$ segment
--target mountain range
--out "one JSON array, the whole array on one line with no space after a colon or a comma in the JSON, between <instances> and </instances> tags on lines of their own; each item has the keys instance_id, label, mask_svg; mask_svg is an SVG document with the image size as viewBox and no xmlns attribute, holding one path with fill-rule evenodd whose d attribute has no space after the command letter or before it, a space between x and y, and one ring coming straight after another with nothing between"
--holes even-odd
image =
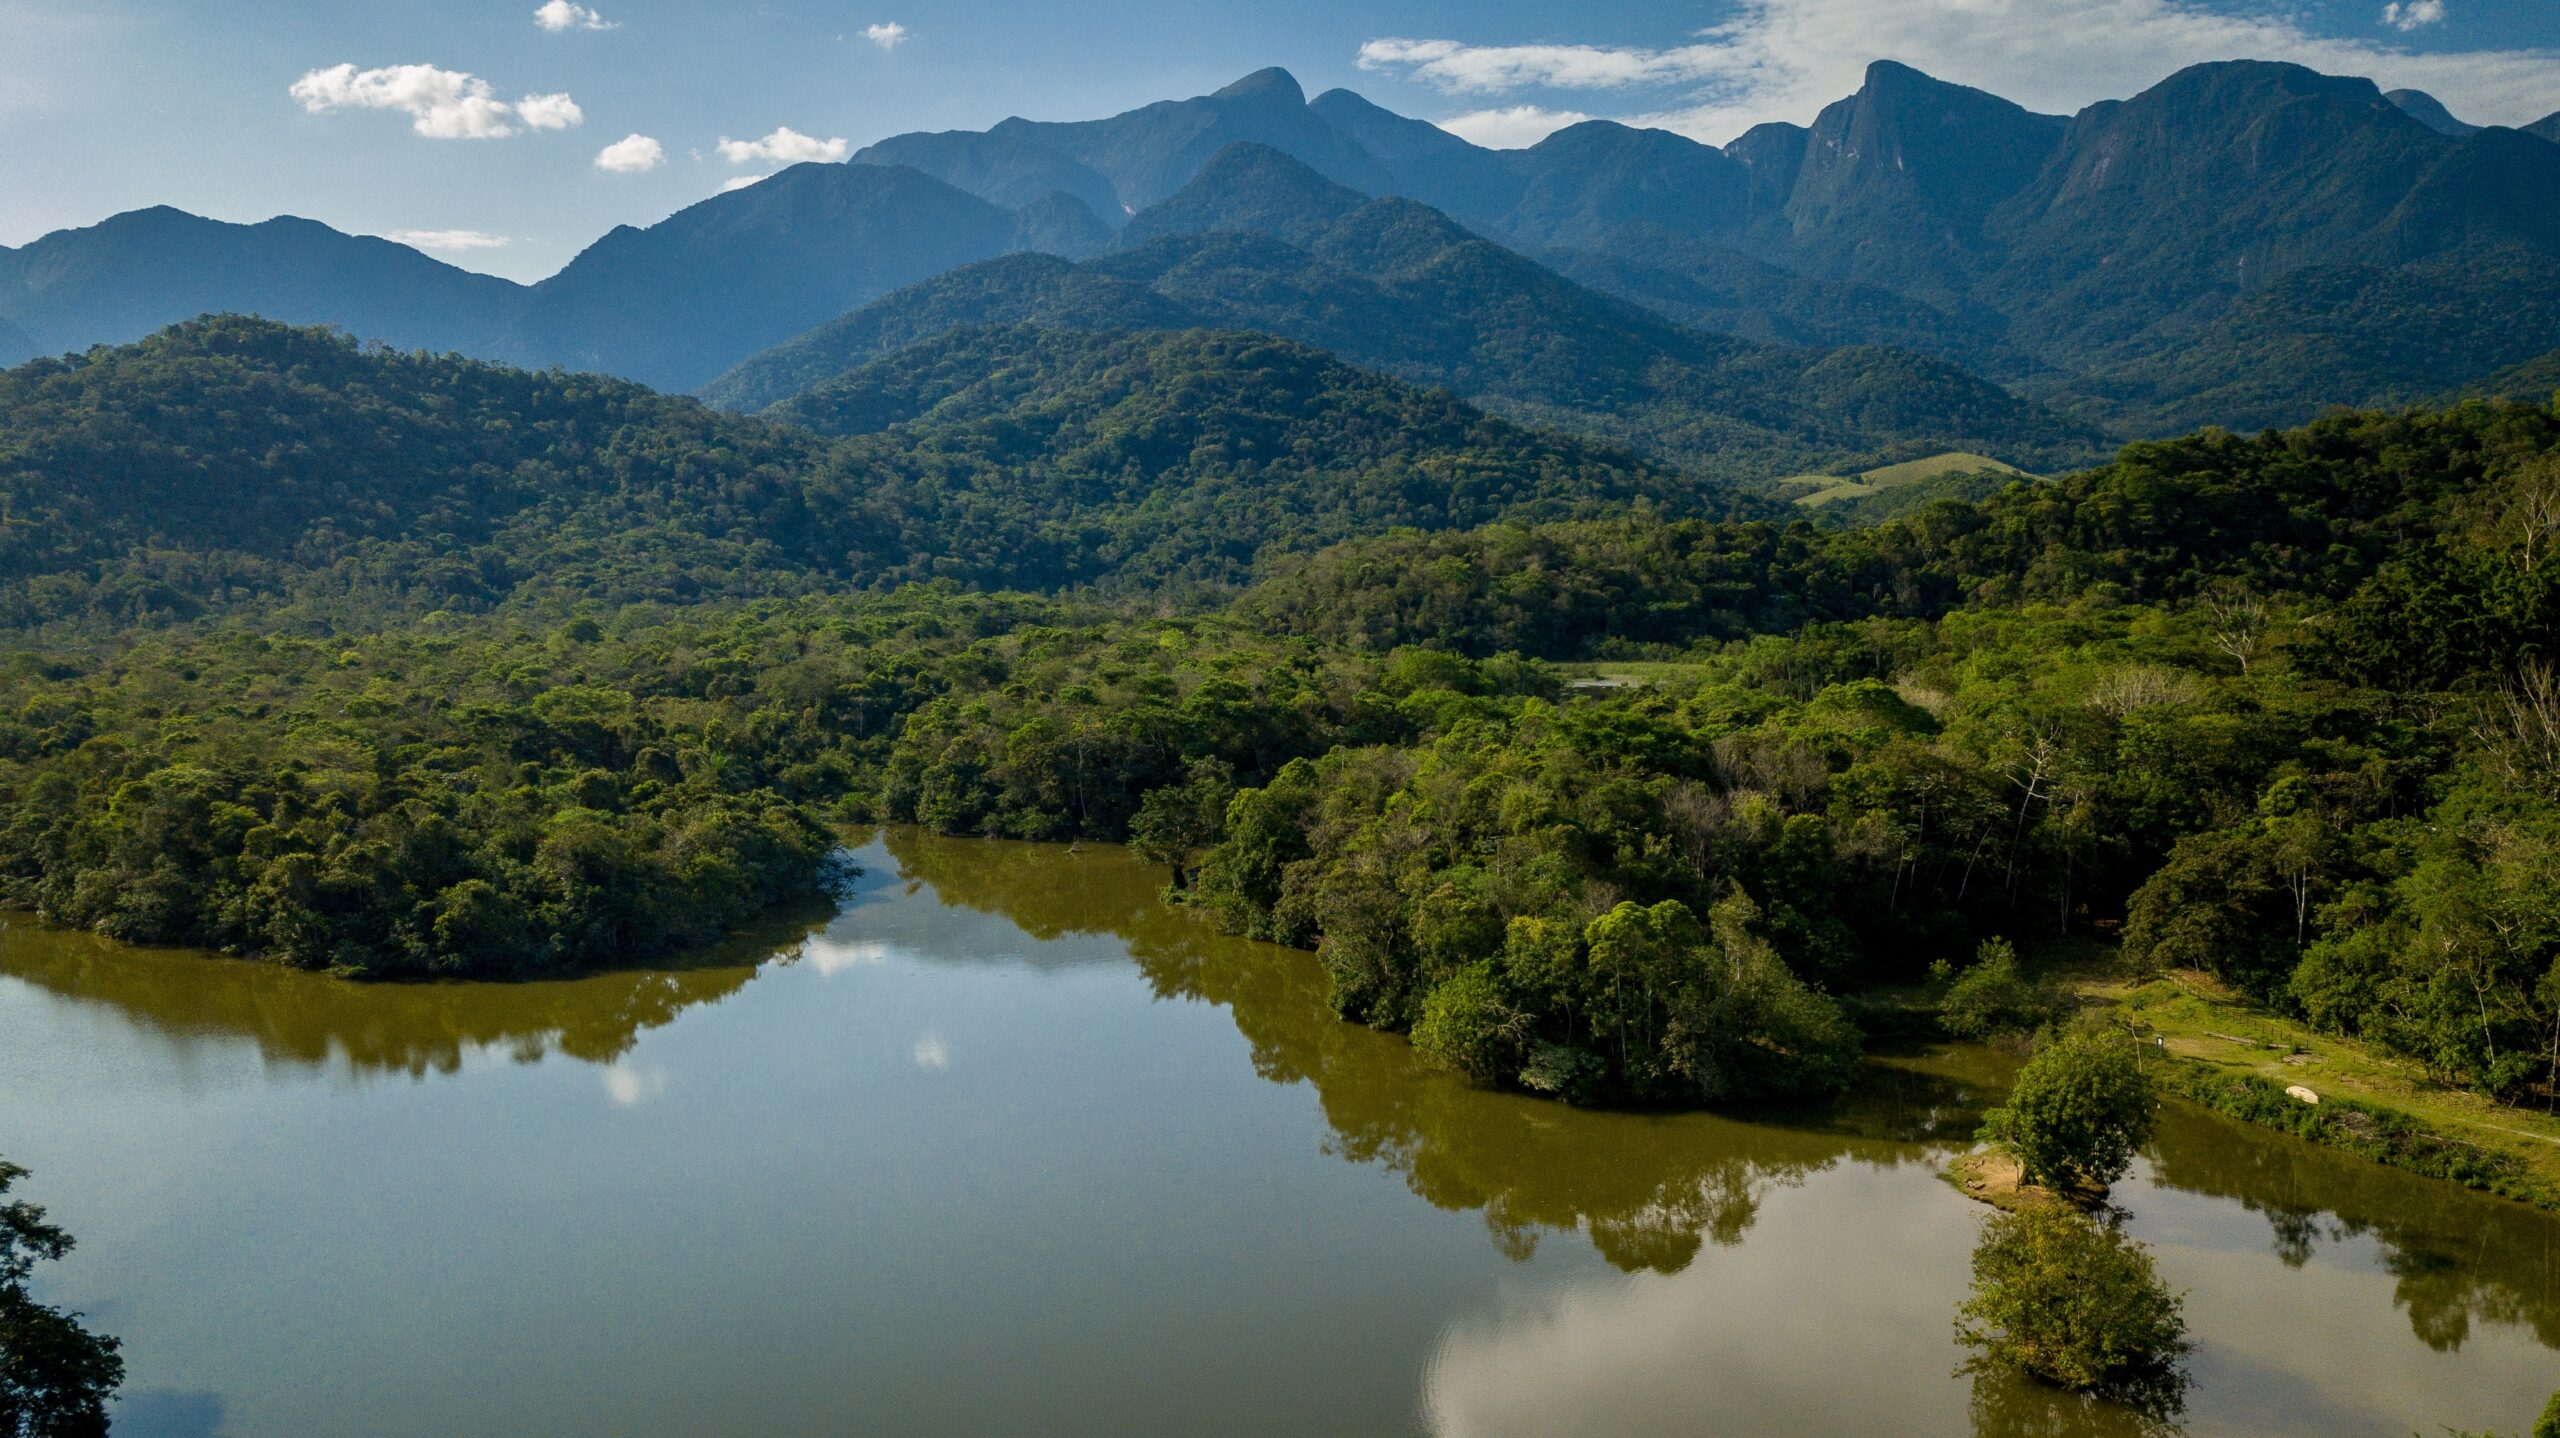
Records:
<instances>
[{"instance_id":1,"label":"mountain range","mask_svg":"<svg viewBox=\"0 0 2560 1438\"><path fill-rule=\"evenodd\" d=\"M127 340L205 311L238 311L510 363L593 370L739 405L767 405L902 336L912 343L956 324L1249 329L1287 337L1526 419L1599 433L1679 463L1753 471L1938 445L2044 465L2093 451L2097 437L2293 422L2328 405L2400 402L2544 373L2560 332L2560 114L2520 130L2466 125L2427 95L2264 61L2193 66L2130 98L2055 117L1883 61L1810 125L1762 124L1721 147L1601 120L1570 126L1523 150L1490 150L1337 89L1309 100L1286 72L1266 69L1216 93L1076 123L1010 119L985 131L898 135L837 164L801 165L643 228L620 227L531 287L468 273L401 246L291 218L236 226L155 208L0 251L0 361Z\"/></svg>"}]
</instances>

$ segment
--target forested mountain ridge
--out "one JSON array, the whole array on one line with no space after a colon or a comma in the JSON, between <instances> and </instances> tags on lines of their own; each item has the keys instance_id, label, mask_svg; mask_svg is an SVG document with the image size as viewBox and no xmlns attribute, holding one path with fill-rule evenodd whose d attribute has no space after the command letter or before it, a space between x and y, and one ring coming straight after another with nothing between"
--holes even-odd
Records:
<instances>
[{"instance_id":1,"label":"forested mountain ridge","mask_svg":"<svg viewBox=\"0 0 2560 1438\"><path fill-rule=\"evenodd\" d=\"M1326 349L1355 363L1453 391L1528 422L1606 437L1715 478L1774 476L1905 448L1979 450L2036 469L2094 456L2098 437L1944 363L1882 349L1811 350L1760 345L1686 329L1576 284L1410 200L1365 200L1262 146L1231 146L1165 204L1208 232L1163 237L1074 266L1018 257L958 271L877 302L741 365L703 392L716 405L753 410L945 325L1033 322L1087 329L1159 323L1260 330ZM1273 210L1259 196L1283 184L1298 202ZM1131 221L1133 234L1150 230L1152 210ZM1300 235L1303 247L1267 230Z\"/></svg>"},{"instance_id":2,"label":"forested mountain ridge","mask_svg":"<svg viewBox=\"0 0 2560 1438\"><path fill-rule=\"evenodd\" d=\"M1247 579L1263 544L1301 547L1383 529L1585 514L1643 499L1674 513L1719 513L1742 501L1627 456L1491 419L1464 405L1277 340L1174 332L1096 337L1023 330L950 334L910 358L810 396L811 417L846 437L722 413L620 381L359 347L342 336L229 317L188 323L134 345L0 372L0 617L14 625L182 618L291 603L310 622L355 622L370 614L486 609L519 598L688 601L944 578L1026 588Z\"/></svg>"},{"instance_id":3,"label":"forested mountain ridge","mask_svg":"<svg viewBox=\"0 0 2560 1438\"><path fill-rule=\"evenodd\" d=\"M1572 126L1525 150L1491 151L1338 90L1309 101L1285 72L1263 71L1217 93L1086 122L1010 120L988 131L894 136L862 151L855 164L802 166L640 229L617 229L541 286L516 287L294 220L242 228L149 210L0 253L0 320L27 337L14 354L124 341L203 311L243 311L527 365L572 364L681 389L899 286L1017 250L1083 257L1261 214L1257 227L1305 248L1316 238L1301 167L1366 199L1417 199L1486 237L1671 320L1766 343L1907 348L2020 386L2119 436L2299 422L2327 405L2398 402L2483 379L2541 354L2560 287L2560 119L2518 129L2471 126L2425 97L2281 64L2242 61L2190 67L2128 98L2053 117L1886 62L1810 125L1762 124L1723 147L1602 121ZM1203 213L1166 205L1239 142L1288 156Z\"/></svg>"},{"instance_id":4,"label":"forested mountain ridge","mask_svg":"<svg viewBox=\"0 0 2560 1438\"><path fill-rule=\"evenodd\" d=\"M1995 96L1879 61L1857 93L1827 108L1812 126L1761 125L1722 149L1600 121L1571 127L1521 151L1488 151L1335 90L1306 108L1369 153L1389 182L1354 187L1419 199L1528 254L1641 251L1644 231L1676 236L1696 248L1684 262L1616 272L1580 263L1582 275L1682 319L1746 334L1896 342L1912 334L1908 312L1868 301L1879 322L1841 328L1846 295L1825 285L1869 286L1947 316L1977 337L1941 352L2018 378L2038 369L2085 376L2063 389L2135 432L2175 429L2197 416L2215 379L2178 380L2172 357L2219 307L2305 268L2437 264L2436 284L2463 283L2458 258L2502 250L2469 307L2530 276L2529 304L2545 304L2550 282L2525 259L2556 253L2537 216L2560 212L2560 184L2518 132L2472 126L2365 82L2276 63L2235 61L2189 67L2136 95L2065 117L2034 114ZM2221 420L2244 426L2306 417L2321 405L2426 391L2446 377L2426 367L2450 356L2475 375L2527 358L2495 335L2468 343L2460 323L2427 306L2400 306L2351 333L2298 329L2306 356L2324 344L2344 351L2342 368L2299 373L2289 405L2269 396ZM1751 260L1799 278L1698 307L1693 291ZM1288 132L1239 133L1333 174L1292 121ZM2205 369L2244 362L2210 335Z\"/></svg>"}]
</instances>

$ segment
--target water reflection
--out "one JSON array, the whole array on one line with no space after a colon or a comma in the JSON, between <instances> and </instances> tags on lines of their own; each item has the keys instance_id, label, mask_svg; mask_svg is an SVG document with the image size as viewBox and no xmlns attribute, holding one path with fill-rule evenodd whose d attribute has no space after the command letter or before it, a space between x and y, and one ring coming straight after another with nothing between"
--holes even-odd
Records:
<instances>
[{"instance_id":1,"label":"water reflection","mask_svg":"<svg viewBox=\"0 0 2560 1438\"><path fill-rule=\"evenodd\" d=\"M2172 1188L2235 1201L2268 1221L2273 1251L2289 1266L2302 1267L2322 1246L2369 1238L2378 1247L2382 1266L2395 1278L2395 1296L2420 1340L2441 1353L2459 1350L2477 1323L2525 1327L2547 1347L2560 1348L2560 1219L2517 1203L2487 1199L2448 1183L2424 1179L2293 1139L2231 1124L2192 1110L2165 1112L2150 1157L2155 1181Z\"/></svg>"},{"instance_id":2,"label":"water reflection","mask_svg":"<svg viewBox=\"0 0 2560 1438\"><path fill-rule=\"evenodd\" d=\"M1881 1434L2151 1438L2168 1420L1996 1378L1968 1384L1951 1324L1982 1215L1930 1171L2007 1082L2002 1061L1959 1052L1887 1061L1841 1106L1764 1116L1594 1114L1471 1088L1421 1066L1403 1041L1334 1020L1308 957L1227 940L1155 902L1161 877L1115 849L1066 850L888 833L846 909L696 968L540 985L357 986L228 961L136 953L86 937L0 927L0 1136L54 1185L43 1195L89 1242L62 1268L63 1296L130 1340L139 1431L382 1435L943 1432L1532 1435ZM2196 1321L2194 1432L2243 1438L2515 1426L2550 1390L2555 1225L2538 1214L2185 1113L2119 1195ZM423 1074L421 1083L329 1083L332 1070Z\"/></svg>"},{"instance_id":3,"label":"water reflection","mask_svg":"<svg viewBox=\"0 0 2560 1438\"><path fill-rule=\"evenodd\" d=\"M1580 1232L1620 1271L1678 1272L1709 1242L1731 1246L1751 1227L1766 1192L1848 1159L1881 1166L1938 1161L1944 1146L1969 1141L1989 1088L1944 1067L1879 1067L1855 1095L1833 1106L1756 1122L1714 1115L1593 1113L1473 1087L1421 1064L1402 1040L1339 1020L1326 1001L1322 971L1302 954L1224 938L1156 898L1163 875L1117 850L1088 850L1071 863L1056 847L945 838L895 829L885 839L902 878L931 888L944 902L998 915L1041 940L1105 933L1135 961L1158 996L1223 1006L1249 1043L1256 1073L1276 1084L1310 1083L1331 1131L1327 1150L1351 1162L1381 1164L1401 1174L1412 1192L1443 1209L1480 1211L1497 1247L1516 1259L1528 1259L1546 1234Z\"/></svg>"},{"instance_id":4,"label":"water reflection","mask_svg":"<svg viewBox=\"0 0 2560 1438\"><path fill-rule=\"evenodd\" d=\"M640 970L525 983L355 983L251 961L125 946L90 934L58 930L15 917L0 920L0 973L68 1001L111 1008L183 1051L203 1040L251 1039L268 1063L315 1067L342 1066L351 1073L452 1074L470 1054L496 1050L523 1064L555 1054L610 1065L628 1053L641 1033L667 1025L689 1008L723 999L757 977L756 961L809 922L766 930L706 955L698 966L672 970Z\"/></svg>"}]
</instances>

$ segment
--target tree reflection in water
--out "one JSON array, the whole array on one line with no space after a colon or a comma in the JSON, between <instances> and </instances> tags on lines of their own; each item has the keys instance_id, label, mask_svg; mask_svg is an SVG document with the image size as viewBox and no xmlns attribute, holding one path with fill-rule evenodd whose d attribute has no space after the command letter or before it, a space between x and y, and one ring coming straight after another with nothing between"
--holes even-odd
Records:
<instances>
[{"instance_id":1,"label":"tree reflection in water","mask_svg":"<svg viewBox=\"0 0 2560 1438\"><path fill-rule=\"evenodd\" d=\"M2304 1265L2322 1244L2369 1237L2376 1242L2415 1335L2438 1352L2458 1350L2478 1323L2525 1327L2547 1347L2560 1348L2560 1217L2373 1163L2287 1136L2241 1126L2190 1108L2165 1110L2150 1154L2155 1180L2168 1187L2233 1200L2268 1219L2275 1251L2288 1265Z\"/></svg>"},{"instance_id":2,"label":"tree reflection in water","mask_svg":"<svg viewBox=\"0 0 2560 1438\"><path fill-rule=\"evenodd\" d=\"M1222 1005L1250 1043L1257 1072L1275 1083L1309 1082L1332 1131L1330 1147L1343 1158L1393 1167L1415 1193L1444 1208L1480 1210L1502 1251L1525 1259L1543 1234L1579 1230L1620 1270L1679 1271L1709 1242L1732 1244L1751 1226L1765 1192L1847 1159L1880 1165L1937 1161L1970 1141L1982 1109L2006 1088L2007 1062L1975 1051L1869 1065L1869 1079L1834 1107L1738 1120L1714 1115L1597 1113L1475 1088L1422 1065L1402 1040L1336 1019L1326 1001L1322 971L1306 954L1225 938L1158 900L1162 877L1114 849L995 843L893 829L884 837L903 876L934 888L944 902L1003 916L1037 938L1104 932L1125 944L1159 995ZM2236 1200L2270 1219L2278 1254L2298 1266L2323 1243L2354 1235L2376 1239L2416 1335L2439 1351L2460 1347L2475 1322L2518 1325L2560 1348L2560 1219L2173 1104L2146 1154L2154 1180L2169 1188ZM1976 1397L2000 1418L1984 1432L2089 1431L2085 1400L1987 1379ZM2139 1433L2171 1431L2175 1406L2107 1404Z\"/></svg>"},{"instance_id":3,"label":"tree reflection in water","mask_svg":"<svg viewBox=\"0 0 2560 1438\"><path fill-rule=\"evenodd\" d=\"M2183 1373L2169 1372L2151 1376L2136 1386L2116 1388L2104 1395L2071 1393L2015 1372L1985 1365L1973 1367L1968 1409L1976 1438L2174 1438L2186 1432L2183 1423L2188 1385Z\"/></svg>"},{"instance_id":4,"label":"tree reflection in water","mask_svg":"<svg viewBox=\"0 0 2560 1438\"><path fill-rule=\"evenodd\" d=\"M1038 939L1103 931L1123 942L1158 995L1225 1007L1250 1045L1256 1073L1275 1084L1309 1083L1331 1130L1328 1150L1352 1162L1381 1164L1401 1174L1411 1191L1443 1209L1479 1211L1500 1250L1525 1260L1547 1233L1580 1232L1620 1271L1678 1272L1709 1242L1731 1245L1752 1225L1765 1192L1847 1159L1880 1165L1942 1161L1945 1148L1969 1141L1985 1095L1980 1086L1930 1072L1882 1067L1852 1097L1818 1110L1765 1115L1756 1123L1717 1115L1595 1112L1478 1088L1422 1064L1402 1039L1339 1020L1327 1002L1323 972L1305 953L1226 938L1158 900L1162 876L1115 849L1087 849L1071 857L1053 846L939 838L916 830L892 830L885 839L903 877L932 887L944 902L1000 915Z\"/></svg>"},{"instance_id":5,"label":"tree reflection in water","mask_svg":"<svg viewBox=\"0 0 2560 1438\"><path fill-rule=\"evenodd\" d=\"M350 1075L453 1073L468 1054L494 1050L527 1064L554 1053L601 1065L627 1054L640 1033L666 1025L687 1009L726 998L757 976L757 961L814 930L823 913L766 928L705 954L695 967L598 973L569 979L517 982L359 983L258 962L129 947L91 934L50 928L16 916L0 922L0 973L64 998L111 1007L183 1052L199 1039L252 1040L268 1063L316 1067L342 1064Z\"/></svg>"}]
</instances>

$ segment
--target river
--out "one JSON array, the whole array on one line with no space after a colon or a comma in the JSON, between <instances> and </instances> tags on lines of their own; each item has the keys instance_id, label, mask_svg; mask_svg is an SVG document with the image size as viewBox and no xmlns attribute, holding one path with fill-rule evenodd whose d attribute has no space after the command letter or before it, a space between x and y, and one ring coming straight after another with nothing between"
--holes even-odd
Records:
<instances>
[{"instance_id":1,"label":"river","mask_svg":"<svg viewBox=\"0 0 2560 1438\"><path fill-rule=\"evenodd\" d=\"M2002 1082L1996 1058L1952 1049L1886 1059L1837 1107L1754 1119L1593 1113L1475 1089L1419 1066L1401 1040L1334 1020L1312 958L1219 937L1154 900L1160 878L1117 849L1017 845L890 831L859 851L865 873L843 906L689 968L538 983L363 986L221 958L136 950L14 919L0 933L0 1153L36 1171L22 1190L81 1240L38 1286L126 1344L119 1438L728 1434L2118 1435L2161 1431L2162 1419L1960 1374L1952 1320L1983 1211L1935 1176ZM2199 1343L2181 1420L2191 1434L2402 1438L2448 1425L2522 1432L2560 1378L2560 1219L2178 1109L2116 1198L2186 1300Z\"/></svg>"}]
</instances>

